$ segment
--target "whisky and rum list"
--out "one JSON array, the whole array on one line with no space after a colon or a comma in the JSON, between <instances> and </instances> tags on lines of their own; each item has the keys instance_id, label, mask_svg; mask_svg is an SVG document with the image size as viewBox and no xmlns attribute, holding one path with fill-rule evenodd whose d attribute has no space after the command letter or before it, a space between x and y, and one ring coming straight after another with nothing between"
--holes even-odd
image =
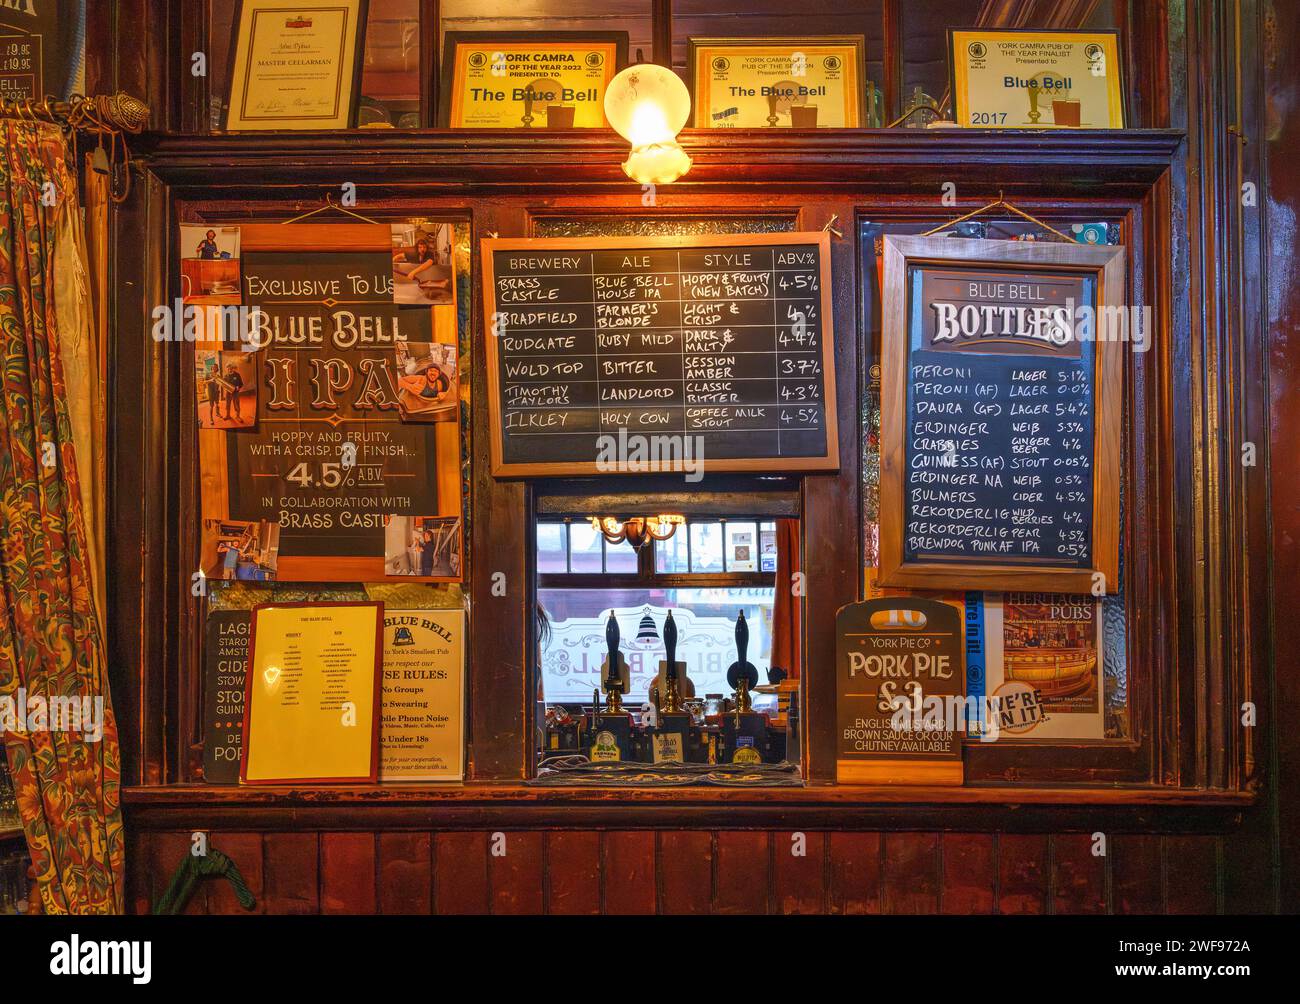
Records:
<instances>
[{"instance_id":1,"label":"whisky and rum list","mask_svg":"<svg viewBox=\"0 0 1300 1004\"><path fill-rule=\"evenodd\" d=\"M830 328L825 309L825 260L818 236L802 244L783 236L731 246L725 237L708 238L713 244L573 247L566 241L507 242L513 246L491 250L490 305L494 334L497 424L502 465L592 465L602 456L602 446L644 437L675 437L719 470L736 469L738 461L798 461L828 457L827 398Z\"/></svg>"}]
</instances>

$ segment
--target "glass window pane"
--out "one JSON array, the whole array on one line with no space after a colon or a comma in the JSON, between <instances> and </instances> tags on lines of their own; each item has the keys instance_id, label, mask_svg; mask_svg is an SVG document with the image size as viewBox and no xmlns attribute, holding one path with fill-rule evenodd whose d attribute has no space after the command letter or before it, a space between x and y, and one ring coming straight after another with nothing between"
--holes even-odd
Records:
<instances>
[{"instance_id":1,"label":"glass window pane","mask_svg":"<svg viewBox=\"0 0 1300 1004\"><path fill-rule=\"evenodd\" d=\"M689 525L678 527L673 537L666 541L655 541L656 572L666 574L684 574L689 572L688 557L688 539Z\"/></svg>"},{"instance_id":2,"label":"glass window pane","mask_svg":"<svg viewBox=\"0 0 1300 1004\"><path fill-rule=\"evenodd\" d=\"M570 571L574 573L591 573L598 574L602 572L602 552L603 536L588 523L575 522L569 525L570 537L571 567Z\"/></svg>"},{"instance_id":3,"label":"glass window pane","mask_svg":"<svg viewBox=\"0 0 1300 1004\"><path fill-rule=\"evenodd\" d=\"M756 572L758 568L757 556L758 544L756 533L756 524L751 522L729 522L725 524L727 548L726 560L728 572Z\"/></svg>"},{"instance_id":4,"label":"glass window pane","mask_svg":"<svg viewBox=\"0 0 1300 1004\"><path fill-rule=\"evenodd\" d=\"M537 523L537 553L538 571L542 573L563 573L567 571L565 547L565 528L563 523Z\"/></svg>"},{"instance_id":5,"label":"glass window pane","mask_svg":"<svg viewBox=\"0 0 1300 1004\"><path fill-rule=\"evenodd\" d=\"M765 522L760 524L759 539L760 571L769 573L776 572L777 556L776 529L776 522Z\"/></svg>"},{"instance_id":6,"label":"glass window pane","mask_svg":"<svg viewBox=\"0 0 1300 1004\"><path fill-rule=\"evenodd\" d=\"M637 552L626 542L617 545L613 545L606 542L605 569L607 573L616 574L635 574L638 567Z\"/></svg>"},{"instance_id":7,"label":"glass window pane","mask_svg":"<svg viewBox=\"0 0 1300 1004\"><path fill-rule=\"evenodd\" d=\"M649 685L665 655L662 632L667 609L672 609L679 636L678 658L687 663L687 672L697 696L732 693L726 679L727 668L736 660L735 623L738 612L744 610L749 632L748 658L759 671L760 684L766 683L771 653L773 589L744 587L698 588L672 589L540 589L537 596L551 623L551 636L542 651L542 675L546 702L590 703L593 687L598 686L601 662L605 657L605 623L612 604L620 630L620 650L628 662L631 682L627 703L638 705L648 699ZM763 709L775 700L772 695L754 694L755 706Z\"/></svg>"},{"instance_id":8,"label":"glass window pane","mask_svg":"<svg viewBox=\"0 0 1300 1004\"><path fill-rule=\"evenodd\" d=\"M724 571L722 522L696 522L689 524L691 549L691 573L720 573Z\"/></svg>"},{"instance_id":9,"label":"glass window pane","mask_svg":"<svg viewBox=\"0 0 1300 1004\"><path fill-rule=\"evenodd\" d=\"M374 127L419 128L420 124L420 0L387 0L369 5L366 28L358 125Z\"/></svg>"}]
</instances>

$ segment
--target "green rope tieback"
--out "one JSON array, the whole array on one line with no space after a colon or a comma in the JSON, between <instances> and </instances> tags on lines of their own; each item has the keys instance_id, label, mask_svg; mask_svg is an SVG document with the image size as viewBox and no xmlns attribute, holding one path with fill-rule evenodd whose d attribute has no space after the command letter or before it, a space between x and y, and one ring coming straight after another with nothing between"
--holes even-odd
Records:
<instances>
[{"instance_id":1,"label":"green rope tieback","mask_svg":"<svg viewBox=\"0 0 1300 1004\"><path fill-rule=\"evenodd\" d=\"M176 870L167 888L153 908L153 915L178 915L183 911L200 879L215 875L223 876L230 882L241 906L248 911L254 907L255 900L234 862L220 851L210 848L204 856L186 855Z\"/></svg>"}]
</instances>

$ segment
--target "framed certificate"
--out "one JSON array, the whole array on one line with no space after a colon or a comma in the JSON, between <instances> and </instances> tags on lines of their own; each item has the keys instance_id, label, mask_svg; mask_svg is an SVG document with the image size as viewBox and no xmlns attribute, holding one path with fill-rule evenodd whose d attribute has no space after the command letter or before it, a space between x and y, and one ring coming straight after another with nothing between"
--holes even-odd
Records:
<instances>
[{"instance_id":1,"label":"framed certificate","mask_svg":"<svg viewBox=\"0 0 1300 1004\"><path fill-rule=\"evenodd\" d=\"M498 33L492 32L447 32L443 56L439 124L448 128L606 128L603 105L606 86L627 60L628 34L624 32Z\"/></svg>"},{"instance_id":2,"label":"framed certificate","mask_svg":"<svg viewBox=\"0 0 1300 1004\"><path fill-rule=\"evenodd\" d=\"M288 7L282 0L241 0L236 17L236 44L230 72L229 100L225 129L234 130L344 129L354 125L359 98L363 43L368 0L348 0Z\"/></svg>"},{"instance_id":3,"label":"framed certificate","mask_svg":"<svg viewBox=\"0 0 1300 1004\"><path fill-rule=\"evenodd\" d=\"M688 62L692 72L695 128L827 127L832 128L857 128L863 126L865 98L864 90L865 40L863 35L837 36L729 38L691 38Z\"/></svg>"},{"instance_id":4,"label":"framed certificate","mask_svg":"<svg viewBox=\"0 0 1300 1004\"><path fill-rule=\"evenodd\" d=\"M963 127L1009 129L1058 128L1125 128L1125 114L1117 30L997 30L975 29L949 29L951 80L955 121Z\"/></svg>"},{"instance_id":5,"label":"framed certificate","mask_svg":"<svg viewBox=\"0 0 1300 1004\"><path fill-rule=\"evenodd\" d=\"M383 604L378 602L266 603L253 608L249 639L240 781L247 784L375 782L379 773L379 704L383 641Z\"/></svg>"}]
</instances>

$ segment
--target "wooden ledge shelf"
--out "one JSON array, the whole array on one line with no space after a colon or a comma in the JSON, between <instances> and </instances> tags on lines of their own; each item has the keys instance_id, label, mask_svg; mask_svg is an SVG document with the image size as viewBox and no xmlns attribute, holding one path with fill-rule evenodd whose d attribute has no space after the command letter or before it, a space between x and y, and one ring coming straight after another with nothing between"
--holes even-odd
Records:
<instances>
[{"instance_id":1,"label":"wooden ledge shelf","mask_svg":"<svg viewBox=\"0 0 1300 1004\"><path fill-rule=\"evenodd\" d=\"M829 190L860 189L903 192L949 180L958 166L963 185L986 184L1005 191L1043 192L1105 186L1118 195L1142 190L1162 176L1182 150L1183 134L1175 130L1000 131L893 129L806 132L746 130L685 131L680 140L693 161L691 172L666 191L685 192L717 186ZM139 162L168 184L230 190L231 195L264 189L268 185L316 185L349 179L362 188L367 186L547 191L572 195L615 187L638 189L620 170L628 145L611 131L532 133L516 130L357 130L330 132L144 135L130 141Z\"/></svg>"},{"instance_id":2,"label":"wooden ledge shelf","mask_svg":"<svg viewBox=\"0 0 1300 1004\"><path fill-rule=\"evenodd\" d=\"M1254 799L1253 793L1142 787L1083 788L915 787L809 785L802 788L545 788L514 784L469 784L440 786L370 785L315 787L254 787L187 785L129 787L122 794L130 824L148 829L484 829L791 829L993 829L1025 832L1054 831L1213 832L1231 830Z\"/></svg>"}]
</instances>

